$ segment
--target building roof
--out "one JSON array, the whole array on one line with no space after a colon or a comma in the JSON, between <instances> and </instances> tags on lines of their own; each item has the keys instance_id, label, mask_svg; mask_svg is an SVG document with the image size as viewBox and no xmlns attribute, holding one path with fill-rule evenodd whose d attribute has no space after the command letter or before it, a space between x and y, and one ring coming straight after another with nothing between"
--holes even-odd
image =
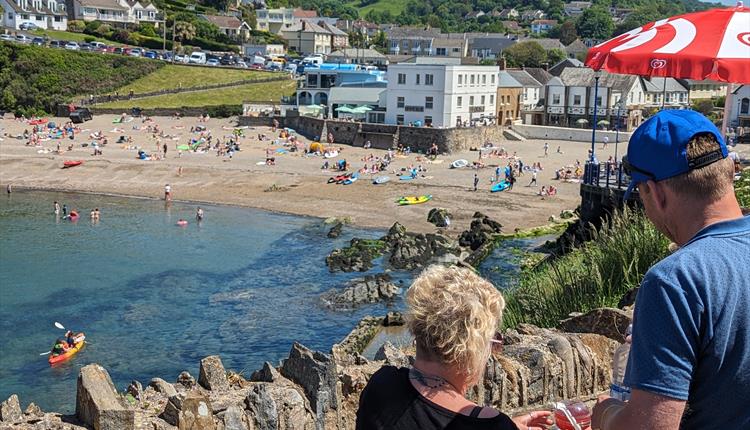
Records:
<instances>
[{"instance_id":1,"label":"building roof","mask_svg":"<svg viewBox=\"0 0 750 430\"><path fill-rule=\"evenodd\" d=\"M510 70L506 69L507 74L508 73L518 82L524 87L542 87L543 85L535 79L525 70Z\"/></svg>"},{"instance_id":2,"label":"building roof","mask_svg":"<svg viewBox=\"0 0 750 430\"><path fill-rule=\"evenodd\" d=\"M39 13L47 15L63 16L67 16L67 12L61 8L58 8L57 11L53 11L47 7L47 1L42 2L42 8L36 8L33 3L29 3L29 9L23 10L19 4L18 4L13 0L7 0L8 4L12 7L15 12L20 13L27 12ZM65 1L58 1L58 6L62 5L62 7L65 7Z\"/></svg>"},{"instance_id":3,"label":"building roof","mask_svg":"<svg viewBox=\"0 0 750 430\"><path fill-rule=\"evenodd\" d=\"M419 38L431 38L440 37L441 35L440 29L415 27L403 27L395 26L386 30L387 38L390 39Z\"/></svg>"},{"instance_id":4,"label":"building roof","mask_svg":"<svg viewBox=\"0 0 750 430\"><path fill-rule=\"evenodd\" d=\"M415 57L413 56L415 55L407 54L387 54L386 57L390 64L396 64L405 62Z\"/></svg>"},{"instance_id":5,"label":"building roof","mask_svg":"<svg viewBox=\"0 0 750 430\"><path fill-rule=\"evenodd\" d=\"M559 77L553 76L547 83L546 85L549 86L563 86L565 85L561 79Z\"/></svg>"},{"instance_id":6,"label":"building roof","mask_svg":"<svg viewBox=\"0 0 750 430\"><path fill-rule=\"evenodd\" d=\"M313 10L304 10L300 8L295 8L292 13L294 18L315 18L319 15L317 15L317 11Z\"/></svg>"},{"instance_id":7,"label":"building roof","mask_svg":"<svg viewBox=\"0 0 750 430\"><path fill-rule=\"evenodd\" d=\"M468 14L464 17L469 19L473 18L477 18L485 15L485 12L484 12L480 10L476 11L473 11L468 13Z\"/></svg>"},{"instance_id":8,"label":"building roof","mask_svg":"<svg viewBox=\"0 0 750 430\"><path fill-rule=\"evenodd\" d=\"M348 48L337 50L328 55L328 58L334 57L357 58L371 58L384 59L387 57L379 52L373 49L366 49Z\"/></svg>"},{"instance_id":9,"label":"building roof","mask_svg":"<svg viewBox=\"0 0 750 430\"><path fill-rule=\"evenodd\" d=\"M545 50L558 49L564 50L565 46L561 43L559 39L540 38L538 39L525 39L522 41L533 41L539 43Z\"/></svg>"},{"instance_id":10,"label":"building roof","mask_svg":"<svg viewBox=\"0 0 750 430\"><path fill-rule=\"evenodd\" d=\"M331 34L331 32L317 24L314 19L303 19L299 21L282 29L282 32L295 32L299 31L313 33Z\"/></svg>"},{"instance_id":11,"label":"building roof","mask_svg":"<svg viewBox=\"0 0 750 430\"><path fill-rule=\"evenodd\" d=\"M220 28L228 28L235 29L239 28L242 24L241 20L234 16L214 15L200 15L205 19Z\"/></svg>"},{"instance_id":12,"label":"building roof","mask_svg":"<svg viewBox=\"0 0 750 430\"><path fill-rule=\"evenodd\" d=\"M336 26L324 21L321 21L317 24L329 31L332 35L337 36L344 36L348 37L348 34L337 27Z\"/></svg>"},{"instance_id":13,"label":"building roof","mask_svg":"<svg viewBox=\"0 0 750 430\"><path fill-rule=\"evenodd\" d=\"M93 7L106 9L113 10L126 10L128 9L122 6L114 0L76 0L81 6L88 7Z\"/></svg>"},{"instance_id":14,"label":"building roof","mask_svg":"<svg viewBox=\"0 0 750 430\"><path fill-rule=\"evenodd\" d=\"M542 68L524 68L524 70L542 85L546 85L549 80L554 77L549 72Z\"/></svg>"},{"instance_id":15,"label":"building roof","mask_svg":"<svg viewBox=\"0 0 750 430\"><path fill-rule=\"evenodd\" d=\"M499 73L498 88L521 88L524 86L519 82L506 70L501 70Z\"/></svg>"},{"instance_id":16,"label":"building roof","mask_svg":"<svg viewBox=\"0 0 750 430\"><path fill-rule=\"evenodd\" d=\"M384 91L386 91L386 87L382 85L375 87L332 87L329 92L329 102L333 104L378 104L380 94Z\"/></svg>"},{"instance_id":17,"label":"building roof","mask_svg":"<svg viewBox=\"0 0 750 430\"><path fill-rule=\"evenodd\" d=\"M557 20L551 19L539 19L532 21L531 24L537 24L541 25L544 24L555 25L559 22Z\"/></svg>"},{"instance_id":18,"label":"building roof","mask_svg":"<svg viewBox=\"0 0 750 430\"><path fill-rule=\"evenodd\" d=\"M576 68L586 66L582 62L574 58L566 58L549 68L549 72L553 75L558 76L562 73L563 70L567 68L572 67Z\"/></svg>"},{"instance_id":19,"label":"building roof","mask_svg":"<svg viewBox=\"0 0 750 430\"><path fill-rule=\"evenodd\" d=\"M582 53L587 53L589 48L579 39L576 39L576 40L572 42L568 45L565 48L566 52L573 54Z\"/></svg>"},{"instance_id":20,"label":"building roof","mask_svg":"<svg viewBox=\"0 0 750 430\"><path fill-rule=\"evenodd\" d=\"M721 82L707 79L705 80L682 79L681 79L680 81L684 84L691 85L689 86L696 85L715 85L724 86L728 84L725 82Z\"/></svg>"},{"instance_id":21,"label":"building roof","mask_svg":"<svg viewBox=\"0 0 750 430\"><path fill-rule=\"evenodd\" d=\"M477 37L470 41L469 46L470 49L476 49L481 50L488 49L493 52L498 53L502 51L515 44L516 40L511 38L505 37Z\"/></svg>"},{"instance_id":22,"label":"building roof","mask_svg":"<svg viewBox=\"0 0 750 430\"><path fill-rule=\"evenodd\" d=\"M443 57L419 56L415 56L405 61L400 62L403 63L409 63L427 65L457 65L461 64L461 59L454 57Z\"/></svg>"},{"instance_id":23,"label":"building roof","mask_svg":"<svg viewBox=\"0 0 750 430\"><path fill-rule=\"evenodd\" d=\"M666 78L660 77L653 77L649 78L641 78L646 92L662 92L666 90L668 92L687 92L687 89L680 84L676 79L670 77Z\"/></svg>"},{"instance_id":24,"label":"building roof","mask_svg":"<svg viewBox=\"0 0 750 430\"><path fill-rule=\"evenodd\" d=\"M521 28L517 21L502 21L503 26L508 29L515 31L519 31Z\"/></svg>"},{"instance_id":25,"label":"building roof","mask_svg":"<svg viewBox=\"0 0 750 430\"><path fill-rule=\"evenodd\" d=\"M433 40L433 46L448 47L463 47L465 43L465 39L453 39L440 37Z\"/></svg>"},{"instance_id":26,"label":"building roof","mask_svg":"<svg viewBox=\"0 0 750 430\"><path fill-rule=\"evenodd\" d=\"M568 86L593 87L595 83L595 71L589 68L566 68L561 72L560 79ZM633 75L611 74L613 73L602 72L599 81L599 86L610 88L616 92L626 93L631 89L633 85L640 77Z\"/></svg>"}]
</instances>

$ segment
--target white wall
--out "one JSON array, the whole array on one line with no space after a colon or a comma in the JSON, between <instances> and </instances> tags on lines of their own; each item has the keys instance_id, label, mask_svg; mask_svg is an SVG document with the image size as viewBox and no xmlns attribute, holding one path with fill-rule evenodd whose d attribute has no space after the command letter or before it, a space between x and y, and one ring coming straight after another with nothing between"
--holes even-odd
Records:
<instances>
[{"instance_id":1,"label":"white wall","mask_svg":"<svg viewBox=\"0 0 750 430\"><path fill-rule=\"evenodd\" d=\"M513 124L512 129L528 139L569 140L567 141L591 142L591 129L584 129L544 126L524 124ZM619 134L619 157L624 154L627 147L627 143L631 137L631 133L621 131ZM597 130L596 135L596 142L603 142L604 137L607 136L610 144L614 144L617 133L613 131L607 131Z\"/></svg>"}]
</instances>

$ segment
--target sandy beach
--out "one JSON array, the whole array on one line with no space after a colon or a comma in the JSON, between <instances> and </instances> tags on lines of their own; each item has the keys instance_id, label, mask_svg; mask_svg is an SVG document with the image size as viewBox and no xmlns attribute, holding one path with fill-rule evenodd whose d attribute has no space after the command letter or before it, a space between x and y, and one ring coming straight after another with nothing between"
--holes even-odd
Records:
<instances>
[{"instance_id":1,"label":"sandy beach","mask_svg":"<svg viewBox=\"0 0 750 430\"><path fill-rule=\"evenodd\" d=\"M271 144L279 135L267 127L248 128L239 140L241 150L232 157L218 156L216 150L199 153L175 149L199 135L190 132L191 126L202 125L223 142L232 135L232 119L212 119L202 123L196 118L177 119L154 116L147 124L142 117L123 124L113 124L114 115L102 115L80 125L82 131L73 139L51 139L41 142L41 146L26 146L26 140L13 137L33 128L28 123L17 121L7 114L0 124L0 186L10 184L17 189L37 189L75 191L155 198L163 198L165 184L170 183L175 200L246 206L287 213L320 217L350 217L358 226L387 228L397 220L413 231L433 231L435 227L426 222L426 214L433 207L447 208L453 215L450 233L464 229L475 211L481 211L502 222L506 231L542 225L565 209L574 209L580 201L578 184L553 180L556 169L585 159L590 143L549 141L549 156L544 156L544 142L531 140L523 142L505 141L492 143L519 157L528 165L540 161L544 170L539 173L537 187L526 187L532 178L530 173L520 176L513 190L496 193L489 192L496 165L505 166L509 159L498 157L482 159L488 167L480 169L450 169L450 163L457 159L478 160L477 151L441 155L433 164L416 154L397 157L385 173L363 175L361 180L351 185L328 184L327 179L337 173L331 170L321 170L325 158L292 152L276 155L276 166L257 165L265 160L266 148L278 149L284 146ZM382 157L387 151L341 146L340 156L330 161L344 158L356 169L373 164L363 160L370 155ZM154 154L157 138L144 127L155 124L170 137L158 139L168 145L167 158L157 161L137 160L137 148ZM100 130L109 140L101 155L94 156L92 147L81 146L94 140L89 135ZM402 196L432 194L433 200L422 205L398 206L394 201ZM399 170L412 164L428 169L413 181L398 181ZM543 198L537 194L542 186L551 184L558 188L557 196ZM605 150L597 145L598 158L603 161L614 154L615 146L611 142ZM372 177L385 174L392 178L388 184L372 185ZM83 165L62 169L65 160L84 160ZM115 143L119 136L132 137L130 145ZM474 172L480 180L478 192L472 192ZM265 133L271 140L260 141L257 136ZM55 153L58 141L63 149L60 155ZM620 155L626 150L626 144L620 143ZM307 145L308 139L298 136Z\"/></svg>"}]
</instances>

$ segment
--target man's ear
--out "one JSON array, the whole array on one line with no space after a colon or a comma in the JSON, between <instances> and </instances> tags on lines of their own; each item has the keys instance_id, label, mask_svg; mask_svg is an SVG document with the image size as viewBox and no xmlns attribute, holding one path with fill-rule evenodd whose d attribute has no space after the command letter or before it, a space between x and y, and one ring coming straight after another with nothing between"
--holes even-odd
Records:
<instances>
[{"instance_id":1,"label":"man's ear","mask_svg":"<svg viewBox=\"0 0 750 430\"><path fill-rule=\"evenodd\" d=\"M648 198L650 198L652 203L661 211L665 211L667 204L667 195L668 191L664 183L656 182L652 180L648 180L646 183Z\"/></svg>"}]
</instances>

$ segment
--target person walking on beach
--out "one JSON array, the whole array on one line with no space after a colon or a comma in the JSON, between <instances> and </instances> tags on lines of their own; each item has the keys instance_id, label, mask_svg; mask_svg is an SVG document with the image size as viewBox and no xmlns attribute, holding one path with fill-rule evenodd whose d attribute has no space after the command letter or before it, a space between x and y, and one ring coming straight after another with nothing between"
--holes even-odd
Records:
<instances>
[{"instance_id":1,"label":"person walking on beach","mask_svg":"<svg viewBox=\"0 0 750 430\"><path fill-rule=\"evenodd\" d=\"M625 194L626 199L636 187L647 216L654 226L678 246L677 250L650 268L639 286L634 312L632 342L624 384L632 390L628 403L602 396L593 410L592 428L606 430L645 429L750 429L750 311L750 216L744 216L733 191L733 164L720 132L706 117L692 110L662 110L645 122L632 134L622 166L633 179Z\"/></svg>"},{"instance_id":2,"label":"person walking on beach","mask_svg":"<svg viewBox=\"0 0 750 430\"><path fill-rule=\"evenodd\" d=\"M532 178L529 184L527 186L529 187L538 185L537 184L537 178L538 172L536 168L534 168L532 172Z\"/></svg>"},{"instance_id":3,"label":"person walking on beach","mask_svg":"<svg viewBox=\"0 0 750 430\"><path fill-rule=\"evenodd\" d=\"M608 144L609 140L608 136L604 136L603 140L603 144L602 149L606 149L606 148Z\"/></svg>"},{"instance_id":4,"label":"person walking on beach","mask_svg":"<svg viewBox=\"0 0 750 430\"><path fill-rule=\"evenodd\" d=\"M164 190L164 197L165 201L171 201L171 188L170 184L166 184Z\"/></svg>"},{"instance_id":5,"label":"person walking on beach","mask_svg":"<svg viewBox=\"0 0 750 430\"><path fill-rule=\"evenodd\" d=\"M163 153L164 158L166 158L167 154L168 146L166 142L162 145Z\"/></svg>"},{"instance_id":6,"label":"person walking on beach","mask_svg":"<svg viewBox=\"0 0 750 430\"><path fill-rule=\"evenodd\" d=\"M547 157L548 155L549 144L546 142L545 142L543 147L544 151L544 157Z\"/></svg>"},{"instance_id":7,"label":"person walking on beach","mask_svg":"<svg viewBox=\"0 0 750 430\"><path fill-rule=\"evenodd\" d=\"M473 191L477 192L477 187L479 182L479 178L477 174L477 173L474 174L473 183Z\"/></svg>"},{"instance_id":8,"label":"person walking on beach","mask_svg":"<svg viewBox=\"0 0 750 430\"><path fill-rule=\"evenodd\" d=\"M68 212L68 209L65 203L64 205L63 203L62 208L62 212L63 216L66 216Z\"/></svg>"}]
</instances>

